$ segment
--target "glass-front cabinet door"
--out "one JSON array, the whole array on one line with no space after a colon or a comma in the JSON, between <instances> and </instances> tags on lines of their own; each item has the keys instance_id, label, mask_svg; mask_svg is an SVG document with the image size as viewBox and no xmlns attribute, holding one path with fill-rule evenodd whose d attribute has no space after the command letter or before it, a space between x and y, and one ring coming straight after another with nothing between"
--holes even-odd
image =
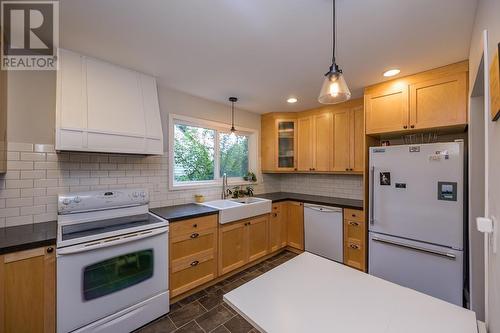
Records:
<instances>
[{"instance_id":1,"label":"glass-front cabinet door","mask_svg":"<svg viewBox=\"0 0 500 333\"><path fill-rule=\"evenodd\" d=\"M276 121L277 133L277 170L295 170L296 166L296 131L297 125L295 120L291 119L282 119Z\"/></svg>"}]
</instances>

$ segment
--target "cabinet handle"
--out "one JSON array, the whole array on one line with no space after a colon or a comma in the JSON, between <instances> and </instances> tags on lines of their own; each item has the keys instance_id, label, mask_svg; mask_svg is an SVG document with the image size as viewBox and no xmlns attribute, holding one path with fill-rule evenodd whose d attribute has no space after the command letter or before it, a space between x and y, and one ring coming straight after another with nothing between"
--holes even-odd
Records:
<instances>
[{"instance_id":1,"label":"cabinet handle","mask_svg":"<svg viewBox=\"0 0 500 333\"><path fill-rule=\"evenodd\" d=\"M353 249L358 250L359 248L359 246L355 244L350 244L349 247Z\"/></svg>"},{"instance_id":2,"label":"cabinet handle","mask_svg":"<svg viewBox=\"0 0 500 333\"><path fill-rule=\"evenodd\" d=\"M47 253L52 253L54 251L53 247L48 247L46 250Z\"/></svg>"},{"instance_id":3,"label":"cabinet handle","mask_svg":"<svg viewBox=\"0 0 500 333\"><path fill-rule=\"evenodd\" d=\"M415 125L412 125L409 127L414 128L415 128Z\"/></svg>"},{"instance_id":4,"label":"cabinet handle","mask_svg":"<svg viewBox=\"0 0 500 333\"><path fill-rule=\"evenodd\" d=\"M193 228L197 228L198 225L197 224L193 224Z\"/></svg>"},{"instance_id":5,"label":"cabinet handle","mask_svg":"<svg viewBox=\"0 0 500 333\"><path fill-rule=\"evenodd\" d=\"M349 171L348 167L347 169L346 167L345 171Z\"/></svg>"},{"instance_id":6,"label":"cabinet handle","mask_svg":"<svg viewBox=\"0 0 500 333\"><path fill-rule=\"evenodd\" d=\"M294 167L294 171L297 171L299 169L295 168Z\"/></svg>"},{"instance_id":7,"label":"cabinet handle","mask_svg":"<svg viewBox=\"0 0 500 333\"><path fill-rule=\"evenodd\" d=\"M406 129L409 127L406 125L404 125L403 128Z\"/></svg>"},{"instance_id":8,"label":"cabinet handle","mask_svg":"<svg viewBox=\"0 0 500 333\"><path fill-rule=\"evenodd\" d=\"M352 226L357 226L355 227L359 226L359 223L358 222L354 222L351 221L347 223Z\"/></svg>"},{"instance_id":9,"label":"cabinet handle","mask_svg":"<svg viewBox=\"0 0 500 333\"><path fill-rule=\"evenodd\" d=\"M278 215L279 214L275 213L274 212L273 217L277 217Z\"/></svg>"},{"instance_id":10,"label":"cabinet handle","mask_svg":"<svg viewBox=\"0 0 500 333\"><path fill-rule=\"evenodd\" d=\"M193 233L190 237L190 238L194 239L198 237L200 235L198 233Z\"/></svg>"},{"instance_id":11,"label":"cabinet handle","mask_svg":"<svg viewBox=\"0 0 500 333\"><path fill-rule=\"evenodd\" d=\"M356 217L356 214L352 214L352 217Z\"/></svg>"},{"instance_id":12,"label":"cabinet handle","mask_svg":"<svg viewBox=\"0 0 500 333\"><path fill-rule=\"evenodd\" d=\"M198 265L199 263L199 261L197 260L195 261L194 261L189 265L193 267Z\"/></svg>"}]
</instances>

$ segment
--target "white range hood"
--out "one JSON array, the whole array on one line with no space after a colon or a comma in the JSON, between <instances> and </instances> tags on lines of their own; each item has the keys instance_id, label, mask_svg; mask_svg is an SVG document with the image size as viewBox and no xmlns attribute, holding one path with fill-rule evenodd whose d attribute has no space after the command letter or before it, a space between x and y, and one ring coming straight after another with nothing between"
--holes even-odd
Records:
<instances>
[{"instance_id":1,"label":"white range hood","mask_svg":"<svg viewBox=\"0 0 500 333\"><path fill-rule=\"evenodd\" d=\"M163 154L163 138L156 82L154 77L67 50L59 49L59 66L57 78L56 125L56 150L140 154Z\"/></svg>"}]
</instances>

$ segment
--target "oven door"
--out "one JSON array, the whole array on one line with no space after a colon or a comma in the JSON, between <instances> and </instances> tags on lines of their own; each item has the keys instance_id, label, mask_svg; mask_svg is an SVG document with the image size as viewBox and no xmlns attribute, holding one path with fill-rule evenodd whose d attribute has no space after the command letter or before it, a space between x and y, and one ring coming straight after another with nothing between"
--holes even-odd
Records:
<instances>
[{"instance_id":1,"label":"oven door","mask_svg":"<svg viewBox=\"0 0 500 333\"><path fill-rule=\"evenodd\" d=\"M151 230L104 239L99 241L57 249L57 320L58 332L69 332L106 317L168 290L168 226Z\"/></svg>"}]
</instances>

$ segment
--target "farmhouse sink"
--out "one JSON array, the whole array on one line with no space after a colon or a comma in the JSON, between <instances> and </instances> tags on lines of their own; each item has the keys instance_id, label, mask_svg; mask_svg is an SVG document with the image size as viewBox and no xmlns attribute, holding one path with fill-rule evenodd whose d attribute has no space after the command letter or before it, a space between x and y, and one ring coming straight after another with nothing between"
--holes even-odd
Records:
<instances>
[{"instance_id":1,"label":"farmhouse sink","mask_svg":"<svg viewBox=\"0 0 500 333\"><path fill-rule=\"evenodd\" d=\"M249 197L247 198L232 199L220 200L216 200L203 203L201 204L209 207L214 208L219 210L219 223L223 224L248 218L264 214L270 213L272 209L272 201L267 199Z\"/></svg>"}]
</instances>

